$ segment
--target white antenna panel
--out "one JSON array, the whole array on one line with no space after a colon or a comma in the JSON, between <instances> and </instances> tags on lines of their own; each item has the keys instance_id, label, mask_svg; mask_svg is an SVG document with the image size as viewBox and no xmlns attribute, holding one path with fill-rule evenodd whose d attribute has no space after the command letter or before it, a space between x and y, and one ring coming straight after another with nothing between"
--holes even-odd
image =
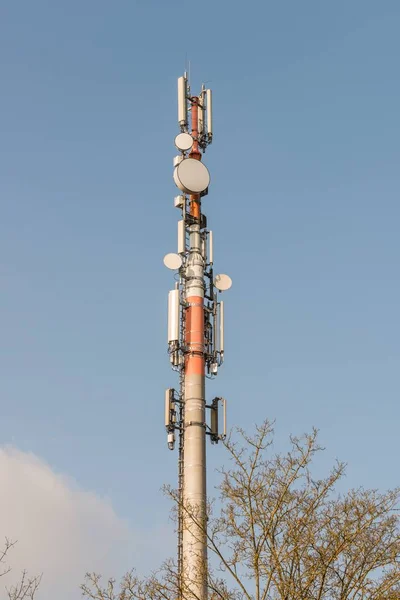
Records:
<instances>
[{"instance_id":1,"label":"white antenna panel","mask_svg":"<svg viewBox=\"0 0 400 600\"><path fill-rule=\"evenodd\" d=\"M179 341L179 309L180 303L179 294L179 290L175 289L170 291L168 297L168 343Z\"/></svg>"},{"instance_id":2,"label":"white antenna panel","mask_svg":"<svg viewBox=\"0 0 400 600\"><path fill-rule=\"evenodd\" d=\"M217 289L221 291L225 291L231 288L232 284L232 280L231 279L228 275L224 274L218 274L220 275L216 275L215 279L214 284Z\"/></svg>"},{"instance_id":3,"label":"white antenna panel","mask_svg":"<svg viewBox=\"0 0 400 600\"><path fill-rule=\"evenodd\" d=\"M172 397L171 399L172 393L172 388L168 388L165 392L165 426L168 427L171 425L171 409L173 408Z\"/></svg>"},{"instance_id":4,"label":"white antenna panel","mask_svg":"<svg viewBox=\"0 0 400 600\"><path fill-rule=\"evenodd\" d=\"M206 97L207 119L207 131L209 136L213 136L213 132L212 111L212 90L207 88L206 93Z\"/></svg>"},{"instance_id":5,"label":"white antenna panel","mask_svg":"<svg viewBox=\"0 0 400 600\"><path fill-rule=\"evenodd\" d=\"M207 248L206 241L205 237L202 237L201 240L201 254L206 263L207 261Z\"/></svg>"},{"instance_id":6,"label":"white antenna panel","mask_svg":"<svg viewBox=\"0 0 400 600\"><path fill-rule=\"evenodd\" d=\"M187 126L187 98L186 100L187 92L187 81L185 77L179 77L178 80L178 122L181 127Z\"/></svg>"},{"instance_id":7,"label":"white antenna panel","mask_svg":"<svg viewBox=\"0 0 400 600\"><path fill-rule=\"evenodd\" d=\"M183 132L183 133L178 134L175 139L175 144L176 148L182 151L187 151L191 149L193 144L193 140L192 136L188 133Z\"/></svg>"},{"instance_id":8,"label":"white antenna panel","mask_svg":"<svg viewBox=\"0 0 400 600\"><path fill-rule=\"evenodd\" d=\"M198 194L204 191L208 188L210 181L210 176L208 170L203 163L195 159L188 158L181 161L175 168L173 177L176 185L180 190L188 194Z\"/></svg>"},{"instance_id":9,"label":"white antenna panel","mask_svg":"<svg viewBox=\"0 0 400 600\"><path fill-rule=\"evenodd\" d=\"M184 254L186 250L185 237L185 225L184 220L180 220L179 222L178 220L178 254Z\"/></svg>"},{"instance_id":10,"label":"white antenna panel","mask_svg":"<svg viewBox=\"0 0 400 600\"><path fill-rule=\"evenodd\" d=\"M165 266L169 269L174 270L179 269L182 265L182 261L181 257L177 254L173 253L166 254L163 260Z\"/></svg>"},{"instance_id":11,"label":"white antenna panel","mask_svg":"<svg viewBox=\"0 0 400 600\"><path fill-rule=\"evenodd\" d=\"M219 305L219 349L221 353L224 353L224 303L222 300Z\"/></svg>"},{"instance_id":12,"label":"white antenna panel","mask_svg":"<svg viewBox=\"0 0 400 600\"><path fill-rule=\"evenodd\" d=\"M204 130L204 113L205 115L204 106L204 96L203 94L199 97L198 110L198 131L199 135L203 134Z\"/></svg>"}]
</instances>

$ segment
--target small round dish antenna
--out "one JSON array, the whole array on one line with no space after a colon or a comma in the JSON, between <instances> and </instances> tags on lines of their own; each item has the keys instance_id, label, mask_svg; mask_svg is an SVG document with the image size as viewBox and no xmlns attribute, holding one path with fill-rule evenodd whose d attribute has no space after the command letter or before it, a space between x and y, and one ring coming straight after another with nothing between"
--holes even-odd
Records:
<instances>
[{"instance_id":1,"label":"small round dish antenna","mask_svg":"<svg viewBox=\"0 0 400 600\"><path fill-rule=\"evenodd\" d=\"M188 133L183 132L179 134L178 134L175 139L175 145L178 150L182 151L186 151L190 150L193 144L193 140L192 136Z\"/></svg>"},{"instance_id":2,"label":"small round dish antenna","mask_svg":"<svg viewBox=\"0 0 400 600\"><path fill-rule=\"evenodd\" d=\"M163 260L165 266L169 269L174 270L179 269L182 265L182 260L180 256L178 254L174 253L170 253L166 254Z\"/></svg>"},{"instance_id":3,"label":"small round dish antenna","mask_svg":"<svg viewBox=\"0 0 400 600\"><path fill-rule=\"evenodd\" d=\"M220 275L216 275L215 279L214 284L217 289L221 291L225 291L231 288L232 284L232 280L228 275L224 274L218 274Z\"/></svg>"},{"instance_id":4,"label":"small round dish antenna","mask_svg":"<svg viewBox=\"0 0 400 600\"><path fill-rule=\"evenodd\" d=\"M173 177L176 185L180 190L188 194L195 194L203 192L208 188L210 181L210 176L207 167L201 162L192 158L186 158L179 163L175 168Z\"/></svg>"}]
</instances>

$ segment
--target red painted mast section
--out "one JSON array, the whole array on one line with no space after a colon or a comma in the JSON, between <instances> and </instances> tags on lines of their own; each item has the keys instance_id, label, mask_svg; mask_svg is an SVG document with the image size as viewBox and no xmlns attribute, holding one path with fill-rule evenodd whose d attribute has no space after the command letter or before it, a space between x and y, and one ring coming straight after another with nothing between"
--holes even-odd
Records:
<instances>
[{"instance_id":1,"label":"red painted mast section","mask_svg":"<svg viewBox=\"0 0 400 600\"><path fill-rule=\"evenodd\" d=\"M186 317L186 341L190 352L187 356L185 372L187 375L194 373L205 377L204 344L204 298L197 296L187 297L189 305ZM199 149L198 138L198 106L199 100L197 96L191 99L191 133L194 140L192 148L189 157L200 161L202 156ZM200 225L201 206L200 194L190 195L190 213L197 221Z\"/></svg>"}]
</instances>

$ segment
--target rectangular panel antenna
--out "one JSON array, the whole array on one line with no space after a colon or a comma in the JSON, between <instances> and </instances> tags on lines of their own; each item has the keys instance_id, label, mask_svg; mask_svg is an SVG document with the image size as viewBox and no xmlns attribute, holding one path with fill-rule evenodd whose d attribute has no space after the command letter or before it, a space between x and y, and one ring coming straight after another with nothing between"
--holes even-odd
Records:
<instances>
[{"instance_id":1,"label":"rectangular panel antenna","mask_svg":"<svg viewBox=\"0 0 400 600\"><path fill-rule=\"evenodd\" d=\"M178 221L178 254L184 254L186 250L185 238L186 236L185 228L185 224L183 220L179 220L181 221Z\"/></svg>"},{"instance_id":2,"label":"rectangular panel antenna","mask_svg":"<svg viewBox=\"0 0 400 600\"><path fill-rule=\"evenodd\" d=\"M179 77L178 80L178 123L182 129L187 127L187 81L186 77Z\"/></svg>"},{"instance_id":3,"label":"rectangular panel antenna","mask_svg":"<svg viewBox=\"0 0 400 600\"><path fill-rule=\"evenodd\" d=\"M211 410L211 421L210 425L211 435L211 441L215 443L216 442L218 442L219 430L218 424L219 419L218 410L218 399L216 398L212 401Z\"/></svg>"},{"instance_id":4,"label":"rectangular panel antenna","mask_svg":"<svg viewBox=\"0 0 400 600\"><path fill-rule=\"evenodd\" d=\"M206 103L207 125L207 132L209 137L212 138L213 132L212 111L212 93L211 89L207 89L206 92Z\"/></svg>"},{"instance_id":5,"label":"rectangular panel antenna","mask_svg":"<svg viewBox=\"0 0 400 600\"><path fill-rule=\"evenodd\" d=\"M213 232L211 231L208 232L209 252L209 264L212 265L213 265Z\"/></svg>"},{"instance_id":6,"label":"rectangular panel antenna","mask_svg":"<svg viewBox=\"0 0 400 600\"><path fill-rule=\"evenodd\" d=\"M219 349L222 355L224 352L224 301L220 301L219 306L219 324L220 328L219 343Z\"/></svg>"},{"instance_id":7,"label":"rectangular panel antenna","mask_svg":"<svg viewBox=\"0 0 400 600\"><path fill-rule=\"evenodd\" d=\"M168 388L165 392L165 427L169 428L171 425L171 411L173 407L172 399L173 395L173 390L172 388Z\"/></svg>"},{"instance_id":8,"label":"rectangular panel antenna","mask_svg":"<svg viewBox=\"0 0 400 600\"><path fill-rule=\"evenodd\" d=\"M204 117L205 113L204 106L204 95L203 93L199 95L198 108L198 131L199 135L202 135L204 131Z\"/></svg>"},{"instance_id":9,"label":"rectangular panel antenna","mask_svg":"<svg viewBox=\"0 0 400 600\"><path fill-rule=\"evenodd\" d=\"M177 342L179 341L179 309L180 305L179 290L175 289L170 291L168 297L168 343Z\"/></svg>"}]
</instances>

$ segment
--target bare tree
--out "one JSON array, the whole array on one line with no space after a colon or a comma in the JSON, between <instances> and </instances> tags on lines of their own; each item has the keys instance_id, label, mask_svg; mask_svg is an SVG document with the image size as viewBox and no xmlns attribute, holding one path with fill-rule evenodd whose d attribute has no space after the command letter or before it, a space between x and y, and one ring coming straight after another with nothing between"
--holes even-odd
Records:
<instances>
[{"instance_id":1,"label":"bare tree","mask_svg":"<svg viewBox=\"0 0 400 600\"><path fill-rule=\"evenodd\" d=\"M15 544L15 543L17 543L12 541L7 538L5 538L4 546L0 551L0 577L6 575L11 569L8 565L6 561L7 560L7 556Z\"/></svg>"},{"instance_id":2,"label":"bare tree","mask_svg":"<svg viewBox=\"0 0 400 600\"><path fill-rule=\"evenodd\" d=\"M18 584L8 589L7 588L7 592L9 600L34 600L41 581L42 576L29 577L26 571L23 571L21 578Z\"/></svg>"},{"instance_id":3,"label":"bare tree","mask_svg":"<svg viewBox=\"0 0 400 600\"><path fill-rule=\"evenodd\" d=\"M41 581L41 576L32 577L28 576L27 572L23 571L19 583L9 588L5 587L8 600L34 600ZM11 549L15 546L16 542L5 538L4 546L0 552L0 577L1 577L7 574L11 571L11 567L7 563L8 555Z\"/></svg>"},{"instance_id":4,"label":"bare tree","mask_svg":"<svg viewBox=\"0 0 400 600\"><path fill-rule=\"evenodd\" d=\"M179 587L178 574L176 566L173 561L166 561L158 571L143 579L138 577L133 569L126 574L118 584L115 579L110 579L103 585L101 576L93 573L86 573L85 582L81 587L83 597L94 600L177 600L177 591Z\"/></svg>"},{"instance_id":5,"label":"bare tree","mask_svg":"<svg viewBox=\"0 0 400 600\"><path fill-rule=\"evenodd\" d=\"M315 479L311 472L313 459L322 449L318 444L316 431L299 439L291 436L289 452L282 454L272 454L273 431L270 422L266 421L250 436L238 429L239 439L231 437L225 442L231 465L221 471L220 495L210 508L207 535L211 568L207 578L211 600L400 600L400 535L398 509L400 488L383 493L376 490L354 489L344 494L337 494L336 484L345 474L345 464L338 462L324 479ZM165 600L192 598L189 573L185 573L180 586L174 562L166 562L158 572L143 580L129 573L118 587L111 579L103 589L98 575L88 575L82 590L84 597L94 600ZM201 527L191 506L179 506L177 492L167 489L175 504L175 508L183 511L185 526L194 521Z\"/></svg>"}]
</instances>

